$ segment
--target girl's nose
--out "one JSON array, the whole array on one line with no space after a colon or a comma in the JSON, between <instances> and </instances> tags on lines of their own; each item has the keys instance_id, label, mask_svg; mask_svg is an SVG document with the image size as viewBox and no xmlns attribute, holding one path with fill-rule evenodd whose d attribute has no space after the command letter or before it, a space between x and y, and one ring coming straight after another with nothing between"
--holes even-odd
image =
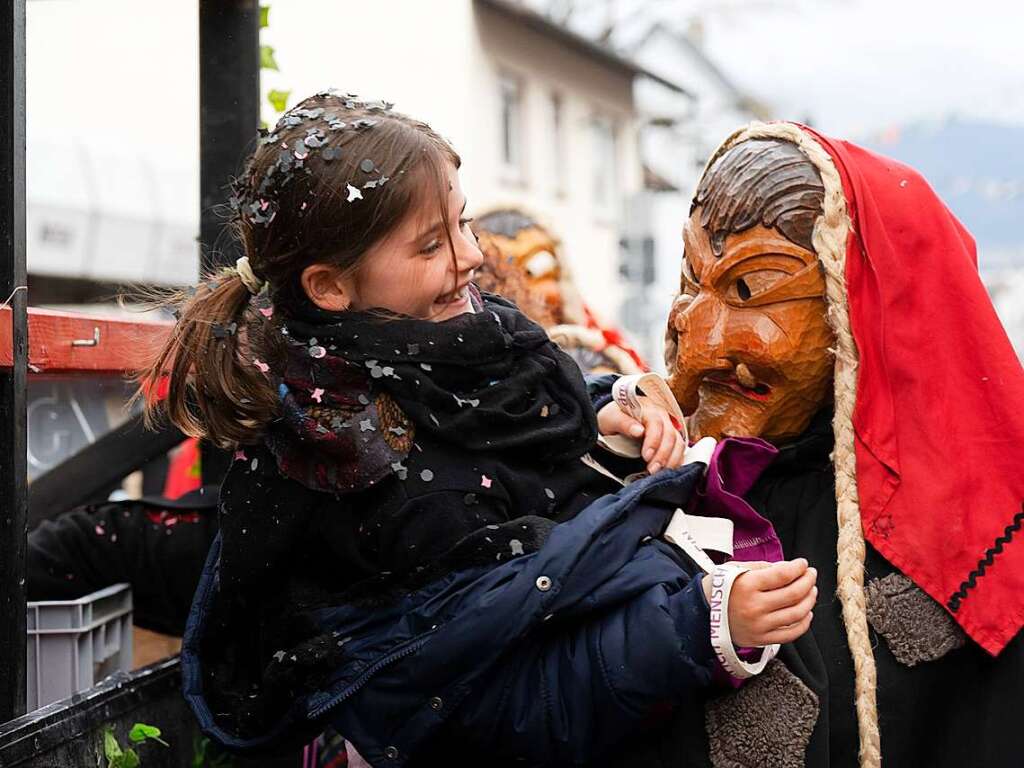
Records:
<instances>
[{"instance_id":1,"label":"girl's nose","mask_svg":"<svg viewBox=\"0 0 1024 768\"><path fill-rule=\"evenodd\" d=\"M464 236L460 236L457 242L457 264L460 272L466 272L478 268L483 262L483 255L474 238Z\"/></svg>"}]
</instances>

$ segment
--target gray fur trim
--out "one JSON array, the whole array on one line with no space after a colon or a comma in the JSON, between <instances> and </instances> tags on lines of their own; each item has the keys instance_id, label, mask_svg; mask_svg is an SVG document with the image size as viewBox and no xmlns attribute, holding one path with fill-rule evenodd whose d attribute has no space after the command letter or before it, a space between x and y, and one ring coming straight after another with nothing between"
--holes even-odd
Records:
<instances>
[{"instance_id":1,"label":"gray fur trim","mask_svg":"<svg viewBox=\"0 0 1024 768\"><path fill-rule=\"evenodd\" d=\"M743 687L708 702L706 709L706 726L709 739L709 757L714 768L803 768L808 743L819 714L818 697L779 660L775 658L760 675L746 682Z\"/></svg>"},{"instance_id":2,"label":"gray fur trim","mask_svg":"<svg viewBox=\"0 0 1024 768\"><path fill-rule=\"evenodd\" d=\"M907 666L935 660L966 643L966 636L942 606L925 593L903 574L893 573L885 577L870 581L866 588L868 619L875 631L884 638L896 659Z\"/></svg>"}]
</instances>

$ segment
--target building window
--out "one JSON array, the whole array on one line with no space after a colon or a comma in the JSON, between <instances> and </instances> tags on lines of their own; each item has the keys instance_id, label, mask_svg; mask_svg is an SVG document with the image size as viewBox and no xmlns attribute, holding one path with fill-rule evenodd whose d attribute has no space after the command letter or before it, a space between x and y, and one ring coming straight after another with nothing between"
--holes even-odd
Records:
<instances>
[{"instance_id":1,"label":"building window","mask_svg":"<svg viewBox=\"0 0 1024 768\"><path fill-rule=\"evenodd\" d=\"M606 116L595 116L592 122L593 195L596 206L604 212L614 212L619 197L618 182L618 162L615 129L613 121Z\"/></svg>"},{"instance_id":2,"label":"building window","mask_svg":"<svg viewBox=\"0 0 1024 768\"><path fill-rule=\"evenodd\" d=\"M510 76L502 76L499 81L500 95L500 122L501 130L500 145L503 170L517 178L523 178L523 150L522 143L523 121L522 110L523 106L522 87L519 80Z\"/></svg>"},{"instance_id":3,"label":"building window","mask_svg":"<svg viewBox=\"0 0 1024 768\"><path fill-rule=\"evenodd\" d=\"M557 92L551 94L550 106L551 110L551 127L552 139L551 143L553 155L552 161L554 193L558 196L565 196L567 189L567 163L565 137L564 103L561 95Z\"/></svg>"}]
</instances>

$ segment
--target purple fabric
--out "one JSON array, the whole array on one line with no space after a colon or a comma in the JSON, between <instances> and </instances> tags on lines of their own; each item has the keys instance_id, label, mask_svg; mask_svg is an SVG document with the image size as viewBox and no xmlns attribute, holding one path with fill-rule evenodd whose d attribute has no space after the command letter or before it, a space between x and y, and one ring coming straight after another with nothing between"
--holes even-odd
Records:
<instances>
[{"instance_id":1,"label":"purple fabric","mask_svg":"<svg viewBox=\"0 0 1024 768\"><path fill-rule=\"evenodd\" d=\"M772 445L758 438L726 438L718 443L713 453L707 470L705 487L693 495L688 513L701 516L729 518L734 524L733 544L734 548L733 561L779 561L784 559L781 543L771 523L760 515L742 498L752 487L760 475L773 461L778 452Z\"/></svg>"},{"instance_id":2,"label":"purple fabric","mask_svg":"<svg viewBox=\"0 0 1024 768\"><path fill-rule=\"evenodd\" d=\"M713 453L707 470L705 487L693 495L688 513L709 517L724 517L732 520L734 527L733 539L734 553L732 560L777 562L784 559L781 543L771 523L760 515L742 498L752 487L761 474L774 460L778 452L772 445L758 438L726 438L718 443ZM730 674L716 661L712 680L721 685L738 689L745 681ZM748 662L757 661L763 649L741 647L736 650L741 659Z\"/></svg>"}]
</instances>

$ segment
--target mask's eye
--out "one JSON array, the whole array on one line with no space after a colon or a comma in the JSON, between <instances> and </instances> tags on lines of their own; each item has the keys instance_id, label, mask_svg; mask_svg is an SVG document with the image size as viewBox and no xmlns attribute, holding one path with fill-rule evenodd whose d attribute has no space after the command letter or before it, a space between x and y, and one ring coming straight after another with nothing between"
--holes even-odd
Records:
<instances>
[{"instance_id":1,"label":"mask's eye","mask_svg":"<svg viewBox=\"0 0 1024 768\"><path fill-rule=\"evenodd\" d=\"M727 298L740 302L744 302L766 291L779 282L791 276L784 271L764 269L747 272L732 282L727 291Z\"/></svg>"},{"instance_id":2,"label":"mask's eye","mask_svg":"<svg viewBox=\"0 0 1024 768\"><path fill-rule=\"evenodd\" d=\"M681 293L695 296L700 290L700 284L688 260L684 256L681 269Z\"/></svg>"},{"instance_id":3,"label":"mask's eye","mask_svg":"<svg viewBox=\"0 0 1024 768\"><path fill-rule=\"evenodd\" d=\"M535 279L539 279L550 275L556 271L558 266L555 256L549 250L543 250L535 253L528 258L524 266L525 269L530 276Z\"/></svg>"}]
</instances>

